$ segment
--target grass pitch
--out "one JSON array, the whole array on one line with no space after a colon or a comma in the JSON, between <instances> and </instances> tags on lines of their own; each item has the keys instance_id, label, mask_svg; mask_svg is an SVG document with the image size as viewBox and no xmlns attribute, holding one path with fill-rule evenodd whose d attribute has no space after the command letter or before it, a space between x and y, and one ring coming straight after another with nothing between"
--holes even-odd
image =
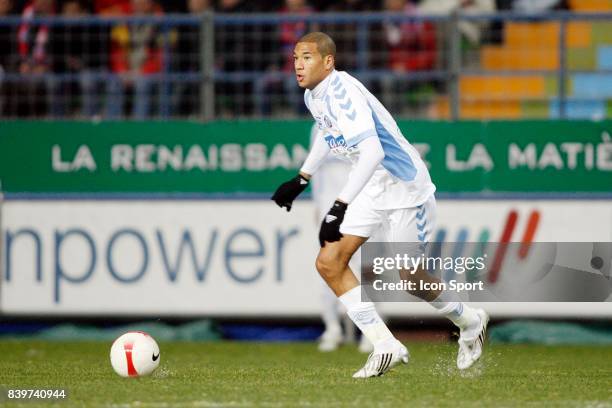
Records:
<instances>
[{"instance_id":1,"label":"grass pitch","mask_svg":"<svg viewBox=\"0 0 612 408\"><path fill-rule=\"evenodd\" d=\"M69 391L66 400L53 403L59 407L214 407L218 406L315 407L415 407L508 407L523 406L612 407L612 347L562 347L523 345L487 345L482 361L464 374L455 368L456 345L448 343L408 343L411 359L409 365L396 368L385 376L366 380L353 380L350 375L364 363L366 356L347 346L336 352L324 354L318 352L314 344L198 343L161 343L161 365L151 377L132 379L119 378L111 369L109 356L110 343L54 343L35 341L5 341L0 341L0 405L31 407L44 405L41 401L16 403L6 401L6 389L11 388L64 388Z\"/></svg>"}]
</instances>

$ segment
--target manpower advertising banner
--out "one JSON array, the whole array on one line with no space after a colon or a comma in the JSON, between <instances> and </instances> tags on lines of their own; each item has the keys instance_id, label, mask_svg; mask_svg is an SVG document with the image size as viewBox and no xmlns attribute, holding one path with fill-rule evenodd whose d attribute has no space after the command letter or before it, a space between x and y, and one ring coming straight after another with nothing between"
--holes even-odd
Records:
<instances>
[{"instance_id":1,"label":"manpower advertising banner","mask_svg":"<svg viewBox=\"0 0 612 408\"><path fill-rule=\"evenodd\" d=\"M2 190L9 196L15 193L41 194L73 193L167 194L172 193L202 196L219 195L231 197L237 194L256 196L270 194L278 182L293 175L306 157L311 121L266 122L222 122L205 124L183 123L73 123L5 122L0 125L0 178ZM541 121L523 122L410 122L400 122L404 134L417 148L427 163L440 193L552 192L571 193L610 193L612 189L612 141L610 137L611 121L591 122L582 121L562 122Z\"/></svg>"},{"instance_id":2,"label":"manpower advertising banner","mask_svg":"<svg viewBox=\"0 0 612 408\"><path fill-rule=\"evenodd\" d=\"M314 267L315 248L313 214L307 205L299 205L289 214L273 206L271 202L248 201L150 202L73 202L47 201L11 202L5 204L4 212L5 272L2 280L0 301L4 312L114 314L148 314L176 315L201 313L248 315L271 314L298 314L311 312L316 303L316 286Z\"/></svg>"},{"instance_id":3,"label":"manpower advertising banner","mask_svg":"<svg viewBox=\"0 0 612 408\"><path fill-rule=\"evenodd\" d=\"M323 286L314 268L314 261L317 251L317 227L311 201L300 200L288 214L267 200L220 201L54 201L10 201L5 203L3 212L4 272L0 286L0 303L3 313L14 314L212 315L274 315L278 316L317 315ZM509 241L522 242L529 230L533 241L566 242L612 242L612 206L609 201L499 201L448 200L439 202L438 224L433 234L457 256L472 255L466 242L479 242L485 234L491 242ZM612 315L612 302L601 303L546 303L536 307L529 303L491 303L486 307L499 316L534 315ZM433 315L433 309L422 303L395 303L383 305L390 316ZM529 266L527 260L518 260L510 247L498 275L500 280L517 276ZM600 268L594 275L602 283L611 285L606 270ZM609 267L610 258L603 263ZM564 262L563 267L574 267Z\"/></svg>"}]
</instances>

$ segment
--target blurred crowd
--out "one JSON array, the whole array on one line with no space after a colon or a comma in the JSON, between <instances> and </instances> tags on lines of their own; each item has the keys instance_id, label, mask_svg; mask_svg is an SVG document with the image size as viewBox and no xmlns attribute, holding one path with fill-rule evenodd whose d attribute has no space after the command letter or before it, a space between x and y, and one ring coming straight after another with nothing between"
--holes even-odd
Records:
<instances>
[{"instance_id":1,"label":"blurred crowd","mask_svg":"<svg viewBox=\"0 0 612 408\"><path fill-rule=\"evenodd\" d=\"M382 11L405 15L447 15L456 10L472 13L488 13L500 9L517 9L534 12L565 7L562 0L383 0L377 1L355 0L279 0L266 2L237 0L91 0L0 0L0 111L4 117L53 116L101 116L109 118L129 117L143 119L159 114L162 107L173 116L195 116L200 110L199 88L202 57L200 25L190 24L166 26L148 21L125 24L89 24L84 17L99 16L158 16L181 13L199 15L204 12L231 13L273 12L304 16L320 12L363 12ZM297 39L308 31L321 30L328 32L338 42L338 67L348 70L363 69L382 69L392 72L423 71L434 70L441 62L439 27L432 21L390 21L367 26L370 33L367 60L359 60L356 38L358 30L354 23L310 24L306 21L293 20L275 25L222 25L215 28L214 71L226 73L258 72L257 78L246 76L242 79L223 77L215 81L218 102L217 111L235 108L235 96L255 95L242 107L248 112L266 116L273 110L272 94L285 94L286 103L299 112L301 107L299 90L290 74L293 68L292 49ZM464 21L458 27L465 44L480 44L487 32L484 24ZM78 24L46 24L35 17L60 16L81 19ZM167 82L162 77L170 73L195 74L195 78ZM20 16L19 24L2 24L2 16ZM392 78L379 84L381 88L399 86Z\"/></svg>"}]
</instances>

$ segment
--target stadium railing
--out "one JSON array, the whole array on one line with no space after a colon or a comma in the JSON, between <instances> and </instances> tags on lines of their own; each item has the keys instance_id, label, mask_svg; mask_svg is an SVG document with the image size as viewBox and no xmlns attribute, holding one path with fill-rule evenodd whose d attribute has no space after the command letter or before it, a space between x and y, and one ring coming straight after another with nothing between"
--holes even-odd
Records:
<instances>
[{"instance_id":1,"label":"stadium railing","mask_svg":"<svg viewBox=\"0 0 612 408\"><path fill-rule=\"evenodd\" d=\"M306 115L300 91L295 83L291 60L294 40L309 30L321 30L332 34L338 46L337 66L361 79L398 117L440 119L526 119L538 118L597 119L612 116L612 13L584 13L556 12L547 14L498 13L487 15L454 14L433 16L374 13L311 14L307 15L271 14L216 14L102 18L94 16L84 18L42 17L25 21L19 17L0 18L0 42L10 52L4 52L0 61L0 110L2 118L89 119L161 119L294 118ZM38 57L32 53L37 42L20 40L20 27L32 35L41 27L48 27L49 39Z\"/></svg>"}]
</instances>

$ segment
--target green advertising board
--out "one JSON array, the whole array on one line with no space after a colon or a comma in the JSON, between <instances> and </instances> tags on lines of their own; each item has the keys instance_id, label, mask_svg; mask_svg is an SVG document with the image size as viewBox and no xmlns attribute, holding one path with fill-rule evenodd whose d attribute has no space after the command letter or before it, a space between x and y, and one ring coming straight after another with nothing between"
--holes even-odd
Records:
<instances>
[{"instance_id":1,"label":"green advertising board","mask_svg":"<svg viewBox=\"0 0 612 408\"><path fill-rule=\"evenodd\" d=\"M311 121L248 121L201 123L177 122L147 122L95 123L14 121L0 123L0 180L3 193L61 194L66 193L122 194L155 194L238 195L242 194L263 195L271 193L278 183L294 175L307 155ZM435 122L403 121L399 125L407 139L415 145L427 163L439 192L467 192L502 193L509 192L612 193L612 141L609 134L612 121Z\"/></svg>"}]
</instances>

